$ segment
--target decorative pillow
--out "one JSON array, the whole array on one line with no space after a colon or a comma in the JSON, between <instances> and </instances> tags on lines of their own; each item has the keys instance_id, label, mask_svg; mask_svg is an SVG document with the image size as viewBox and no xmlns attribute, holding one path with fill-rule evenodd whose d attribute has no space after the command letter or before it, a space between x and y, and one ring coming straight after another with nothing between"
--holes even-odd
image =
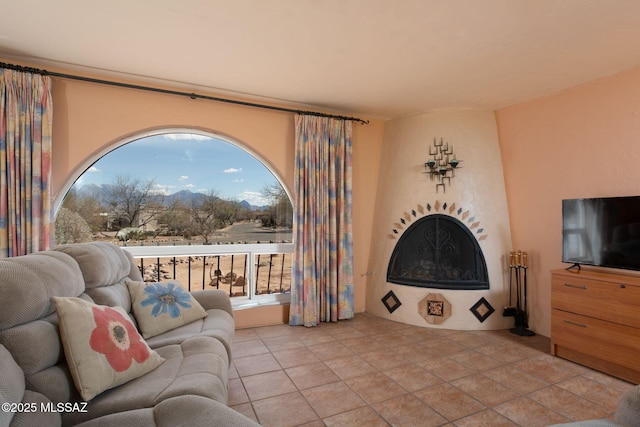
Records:
<instances>
[{"instance_id":1,"label":"decorative pillow","mask_svg":"<svg viewBox=\"0 0 640 427\"><path fill-rule=\"evenodd\" d=\"M132 302L132 310L142 335L146 339L196 320L206 317L207 313L201 305L193 298L191 294L182 287L178 281L173 281L158 283L151 283L132 281L128 280L127 284Z\"/></svg>"},{"instance_id":2,"label":"decorative pillow","mask_svg":"<svg viewBox=\"0 0 640 427\"><path fill-rule=\"evenodd\" d=\"M83 399L87 401L104 391L141 376L154 369L165 360L151 349L139 334L125 310L120 307L100 306L79 298L53 297L57 312L61 337L66 358L76 387Z\"/></svg>"}]
</instances>

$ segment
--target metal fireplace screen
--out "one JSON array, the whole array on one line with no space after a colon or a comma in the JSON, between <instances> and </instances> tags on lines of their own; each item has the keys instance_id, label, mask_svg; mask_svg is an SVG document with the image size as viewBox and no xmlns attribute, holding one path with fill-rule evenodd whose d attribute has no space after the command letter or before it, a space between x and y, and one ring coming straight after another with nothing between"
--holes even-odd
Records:
<instances>
[{"instance_id":1,"label":"metal fireplace screen","mask_svg":"<svg viewBox=\"0 0 640 427\"><path fill-rule=\"evenodd\" d=\"M439 214L435 214L421 218L409 227L399 239L391 257L387 273L387 281L391 283L430 288L467 290L488 289L489 285L486 263L480 247L469 229L461 222L455 218Z\"/></svg>"}]
</instances>

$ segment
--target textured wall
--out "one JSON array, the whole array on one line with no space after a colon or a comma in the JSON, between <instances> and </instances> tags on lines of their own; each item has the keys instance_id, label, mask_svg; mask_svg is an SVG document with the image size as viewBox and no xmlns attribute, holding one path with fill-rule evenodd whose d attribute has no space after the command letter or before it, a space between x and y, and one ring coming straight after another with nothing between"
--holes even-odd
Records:
<instances>
[{"instance_id":1,"label":"textured wall","mask_svg":"<svg viewBox=\"0 0 640 427\"><path fill-rule=\"evenodd\" d=\"M501 110L496 113L502 152L514 244L532 251L532 322L538 333L549 336L550 330L550 269L567 267L561 263L561 200L567 198L623 196L640 196L640 67L633 70L566 90L553 96L535 100Z\"/></svg>"},{"instance_id":2,"label":"textured wall","mask_svg":"<svg viewBox=\"0 0 640 427\"><path fill-rule=\"evenodd\" d=\"M504 257L511 249L509 222L501 158L494 113L490 111L464 110L442 110L390 121L386 124L377 198L374 234L367 297L367 311L394 320L411 324L456 329L493 329L513 326L513 318L503 318L502 310L507 301L507 277L504 266ZM387 266L398 238L414 220L431 212L443 213L459 219L470 228L478 240L485 257L489 273L490 289L470 291L429 289L386 283ZM456 175L446 189L438 188L424 171L424 163L428 160L429 147L433 145L434 137L448 141L461 163ZM438 326L428 322L418 313L418 302L430 293L441 294L451 305L451 316ZM482 323L471 313L470 308L483 296L497 311ZM380 299L391 289L403 304L390 315Z\"/></svg>"}]
</instances>

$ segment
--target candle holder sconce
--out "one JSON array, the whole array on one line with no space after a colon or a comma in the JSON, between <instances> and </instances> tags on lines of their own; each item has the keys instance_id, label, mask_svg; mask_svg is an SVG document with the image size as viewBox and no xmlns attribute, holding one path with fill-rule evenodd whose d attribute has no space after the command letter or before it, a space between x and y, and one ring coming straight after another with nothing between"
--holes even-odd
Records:
<instances>
[{"instance_id":1,"label":"candle holder sconce","mask_svg":"<svg viewBox=\"0 0 640 427\"><path fill-rule=\"evenodd\" d=\"M441 137L439 142L434 138L433 146L429 146L429 154L430 158L424 163L425 171L429 176L431 181L436 181L436 192L438 192L438 188L442 186L443 192L446 192L446 184L451 186L451 180L455 175L455 170L460 168L460 164L461 160L457 159L453 150L453 146L446 142Z\"/></svg>"}]
</instances>

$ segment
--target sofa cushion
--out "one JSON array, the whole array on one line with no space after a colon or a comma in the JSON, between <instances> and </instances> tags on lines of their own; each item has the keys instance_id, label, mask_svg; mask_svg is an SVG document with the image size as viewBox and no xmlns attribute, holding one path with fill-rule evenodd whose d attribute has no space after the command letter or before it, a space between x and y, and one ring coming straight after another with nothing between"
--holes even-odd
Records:
<instances>
[{"instance_id":1,"label":"sofa cushion","mask_svg":"<svg viewBox=\"0 0 640 427\"><path fill-rule=\"evenodd\" d=\"M112 307L117 306L124 308L126 312L131 313L131 303L128 289L124 283L125 279L142 280L141 274L130 253L114 244L106 242L88 242L77 244L69 244L56 246L53 250L67 254L73 258L78 265L85 282L86 288L85 292L98 304Z\"/></svg>"},{"instance_id":2,"label":"sofa cushion","mask_svg":"<svg viewBox=\"0 0 640 427\"><path fill-rule=\"evenodd\" d=\"M0 330L23 324L38 319L54 312L54 308L51 302L51 296L66 296L75 297L84 292L84 283L82 274L76 262L70 256L60 253L47 251L14 258L0 259L0 299L2 306L0 313Z\"/></svg>"},{"instance_id":3,"label":"sofa cushion","mask_svg":"<svg viewBox=\"0 0 640 427\"><path fill-rule=\"evenodd\" d=\"M164 363L149 373L126 383L114 389L108 390L94 398L87 406L87 413L63 413L64 424L73 425L92 419L111 414L144 408L152 408L165 400L184 395L196 395L215 400L223 404L227 405L228 375L229 362L224 346L216 339L205 337L190 338L179 344L162 347L157 349L158 354L165 359Z\"/></svg>"},{"instance_id":4,"label":"sofa cushion","mask_svg":"<svg viewBox=\"0 0 640 427\"><path fill-rule=\"evenodd\" d=\"M231 360L232 356L232 345L234 334L234 320L232 316L224 310L218 309L207 309L207 317L200 319L168 331L150 338L147 341L150 347L156 349L167 345L178 344L191 337L209 337L217 339L226 349L228 359Z\"/></svg>"},{"instance_id":5,"label":"sofa cushion","mask_svg":"<svg viewBox=\"0 0 640 427\"><path fill-rule=\"evenodd\" d=\"M172 281L160 283L149 283L137 281L127 281L132 303L132 311L142 334L145 339L176 328L207 316L207 312L202 307L177 281Z\"/></svg>"},{"instance_id":6,"label":"sofa cushion","mask_svg":"<svg viewBox=\"0 0 640 427\"><path fill-rule=\"evenodd\" d=\"M4 345L24 373L26 388L41 393L51 400L59 399L65 401L77 396L67 369L59 336L58 325L54 304L51 300L52 296L89 298L83 294L84 286L83 276L76 262L68 254L46 251L13 258L0 259L0 344Z\"/></svg>"},{"instance_id":7,"label":"sofa cushion","mask_svg":"<svg viewBox=\"0 0 640 427\"><path fill-rule=\"evenodd\" d=\"M60 413L54 410L40 410L44 406L51 408L52 402L40 393L29 390L25 390L25 394L22 403L32 408L37 408L37 411L15 413L10 427L23 427L39 426L56 427L61 426L62 422Z\"/></svg>"},{"instance_id":8,"label":"sofa cushion","mask_svg":"<svg viewBox=\"0 0 640 427\"><path fill-rule=\"evenodd\" d=\"M131 312L131 302L128 289L123 278L122 282L117 283L106 286L89 289L86 290L87 295L89 295L96 304L112 307L119 306L129 313Z\"/></svg>"},{"instance_id":9,"label":"sofa cushion","mask_svg":"<svg viewBox=\"0 0 640 427\"><path fill-rule=\"evenodd\" d=\"M25 378L22 370L15 361L9 351L0 344L0 403L21 404L29 408L34 408L37 410L25 411L14 411L4 408L0 412L0 426L31 426L38 425L55 427L61 425L61 418L59 414L54 412L46 412L40 411L41 405L50 403L50 400L41 394L30 390L26 390Z\"/></svg>"},{"instance_id":10,"label":"sofa cushion","mask_svg":"<svg viewBox=\"0 0 640 427\"><path fill-rule=\"evenodd\" d=\"M24 374L22 370L17 364L9 352L4 346L0 345L0 402L5 403L17 403L21 402L25 391L25 385ZM0 426L9 425L13 417L14 413L3 409L0 413Z\"/></svg>"},{"instance_id":11,"label":"sofa cushion","mask_svg":"<svg viewBox=\"0 0 640 427\"><path fill-rule=\"evenodd\" d=\"M58 331L58 322L55 312L43 318L4 330L0 332L0 341L11 353L26 375L30 375L54 365L64 359Z\"/></svg>"},{"instance_id":12,"label":"sofa cushion","mask_svg":"<svg viewBox=\"0 0 640 427\"><path fill-rule=\"evenodd\" d=\"M114 244L106 242L87 242L89 243L58 245L53 250L65 253L73 257L78 264L84 278L86 289L91 289L110 285L121 282L123 278L130 277L135 280L142 280L141 275L135 264L131 262L133 258L130 254L118 246Z\"/></svg>"},{"instance_id":13,"label":"sofa cushion","mask_svg":"<svg viewBox=\"0 0 640 427\"><path fill-rule=\"evenodd\" d=\"M120 307L110 307L93 304L79 298L63 298L53 297L56 306L61 338L67 362L77 389L85 402L93 399L97 394L138 377L154 369L164 361L155 351L151 350L139 334L125 311Z\"/></svg>"}]
</instances>

